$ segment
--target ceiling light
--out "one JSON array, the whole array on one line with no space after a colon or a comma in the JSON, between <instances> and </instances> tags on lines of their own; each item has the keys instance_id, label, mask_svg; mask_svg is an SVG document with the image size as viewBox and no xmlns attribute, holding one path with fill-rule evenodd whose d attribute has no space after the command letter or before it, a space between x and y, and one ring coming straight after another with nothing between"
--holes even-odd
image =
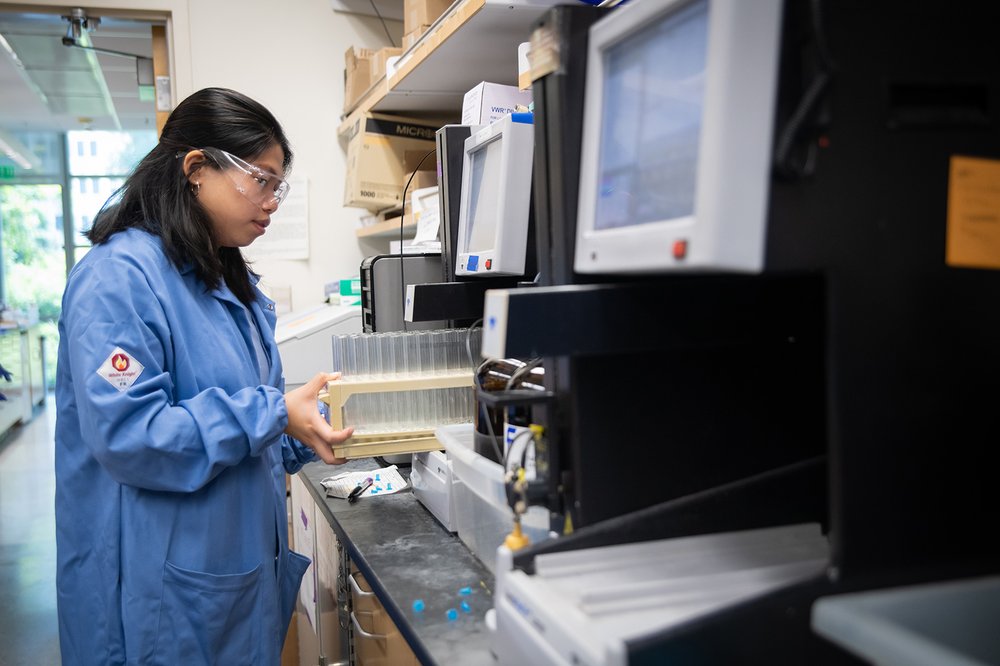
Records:
<instances>
[{"instance_id":1,"label":"ceiling light","mask_svg":"<svg viewBox=\"0 0 1000 666\"><path fill-rule=\"evenodd\" d=\"M0 129L0 151L24 170L31 170L40 167L41 163L38 157L33 154L24 144L15 137L4 130Z\"/></svg>"},{"instance_id":2,"label":"ceiling light","mask_svg":"<svg viewBox=\"0 0 1000 666\"><path fill-rule=\"evenodd\" d=\"M23 70L24 66L19 57L1 33L0 36L0 46L10 57L15 65L19 68Z\"/></svg>"}]
</instances>

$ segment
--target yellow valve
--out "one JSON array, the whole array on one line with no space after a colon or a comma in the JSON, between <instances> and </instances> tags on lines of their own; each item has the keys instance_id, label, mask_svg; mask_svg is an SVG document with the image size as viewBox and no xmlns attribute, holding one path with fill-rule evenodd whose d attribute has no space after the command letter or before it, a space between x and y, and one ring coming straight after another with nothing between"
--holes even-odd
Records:
<instances>
[{"instance_id":1,"label":"yellow valve","mask_svg":"<svg viewBox=\"0 0 1000 666\"><path fill-rule=\"evenodd\" d=\"M531 544L530 538L522 533L520 521L516 520L513 526L512 532L505 538L504 545L512 551L516 551L526 547Z\"/></svg>"}]
</instances>

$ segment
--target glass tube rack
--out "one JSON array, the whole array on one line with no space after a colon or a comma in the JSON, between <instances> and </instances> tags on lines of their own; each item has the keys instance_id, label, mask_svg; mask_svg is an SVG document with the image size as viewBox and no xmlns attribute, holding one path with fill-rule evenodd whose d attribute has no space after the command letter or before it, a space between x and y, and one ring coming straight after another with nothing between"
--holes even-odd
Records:
<instances>
[{"instance_id":1,"label":"glass tube rack","mask_svg":"<svg viewBox=\"0 0 1000 666\"><path fill-rule=\"evenodd\" d=\"M351 438L335 449L336 456L354 458L442 449L434 436L434 429L441 425L472 422L475 408L473 367L479 356L480 331L464 329L333 336L334 371L342 372L341 379L330 382L321 400L328 405L327 418L336 430L352 425L356 430Z\"/></svg>"}]
</instances>

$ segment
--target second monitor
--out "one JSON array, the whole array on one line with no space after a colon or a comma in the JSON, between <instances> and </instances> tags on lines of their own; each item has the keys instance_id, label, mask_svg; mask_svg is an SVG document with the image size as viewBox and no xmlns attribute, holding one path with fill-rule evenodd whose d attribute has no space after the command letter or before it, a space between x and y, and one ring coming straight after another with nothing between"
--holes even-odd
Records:
<instances>
[{"instance_id":1,"label":"second monitor","mask_svg":"<svg viewBox=\"0 0 1000 666\"><path fill-rule=\"evenodd\" d=\"M512 114L474 133L466 140L455 273L464 276L524 275L530 217L531 189L531 174L534 134L530 114Z\"/></svg>"}]
</instances>

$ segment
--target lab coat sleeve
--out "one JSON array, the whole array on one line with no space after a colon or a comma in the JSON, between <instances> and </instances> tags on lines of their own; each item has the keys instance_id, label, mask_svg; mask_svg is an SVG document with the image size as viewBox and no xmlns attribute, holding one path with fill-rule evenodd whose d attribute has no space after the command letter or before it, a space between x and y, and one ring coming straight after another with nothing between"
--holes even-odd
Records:
<instances>
[{"instance_id":1,"label":"lab coat sleeve","mask_svg":"<svg viewBox=\"0 0 1000 666\"><path fill-rule=\"evenodd\" d=\"M299 471L302 467L305 464L319 459L315 452L310 448L293 438L287 435L283 435L282 444L283 465L285 469L289 474L293 474Z\"/></svg>"},{"instance_id":2,"label":"lab coat sleeve","mask_svg":"<svg viewBox=\"0 0 1000 666\"><path fill-rule=\"evenodd\" d=\"M64 323L70 346L69 361L85 444L110 475L120 483L152 490L188 492L201 488L223 470L252 455L259 456L268 445L278 444L288 420L282 391L272 386L251 386L228 392L218 387L208 388L190 398L173 401L174 385L166 367L167 349L186 344L201 344L205 341L174 339L163 305L138 264L116 257L108 257L100 270L87 269L74 276L64 298ZM97 372L117 346L144 366L132 385L121 391Z\"/></svg>"}]
</instances>

